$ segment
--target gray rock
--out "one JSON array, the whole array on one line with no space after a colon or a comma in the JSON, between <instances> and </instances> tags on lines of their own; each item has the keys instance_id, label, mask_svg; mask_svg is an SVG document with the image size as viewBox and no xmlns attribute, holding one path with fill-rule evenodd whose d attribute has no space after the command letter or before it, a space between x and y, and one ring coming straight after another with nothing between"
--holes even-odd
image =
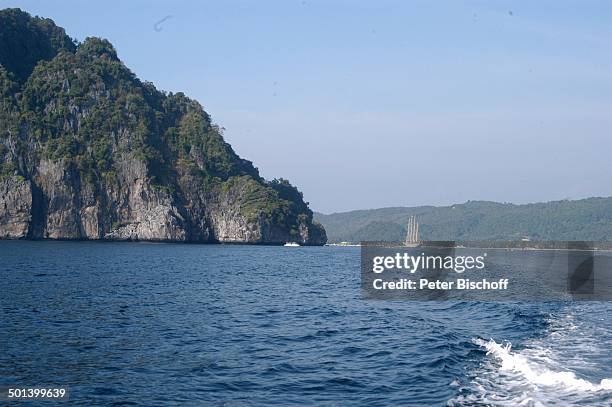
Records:
<instances>
[{"instance_id":1,"label":"gray rock","mask_svg":"<svg viewBox=\"0 0 612 407\"><path fill-rule=\"evenodd\" d=\"M30 182L18 176L12 176L0 181L0 238L20 239L27 237L29 224L31 220L32 204L32 192Z\"/></svg>"},{"instance_id":2,"label":"gray rock","mask_svg":"<svg viewBox=\"0 0 612 407\"><path fill-rule=\"evenodd\" d=\"M36 168L33 183L18 176L9 177L0 183L0 238L18 239L23 238L71 239L88 240L131 240L150 241L223 243L281 244L288 241L295 241L305 245L325 244L325 232L320 226L304 221L300 222L297 234L292 234L285 228L267 222L262 214L251 220L240 211L242 187L239 183L225 192L207 190L198 185L195 179L186 180L181 187L187 191L183 200L151 182L145 163L127 154L118 164L118 184L88 183L81 179L79 172L62 161L54 162L47 159L41 160ZM39 193L33 195L32 186Z\"/></svg>"}]
</instances>

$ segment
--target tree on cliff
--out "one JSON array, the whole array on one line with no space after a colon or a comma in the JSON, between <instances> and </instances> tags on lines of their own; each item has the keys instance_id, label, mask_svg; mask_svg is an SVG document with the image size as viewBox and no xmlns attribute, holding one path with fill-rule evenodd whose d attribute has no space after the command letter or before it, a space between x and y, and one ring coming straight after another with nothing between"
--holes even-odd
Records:
<instances>
[{"instance_id":1,"label":"tree on cliff","mask_svg":"<svg viewBox=\"0 0 612 407\"><path fill-rule=\"evenodd\" d=\"M113 45L105 39L90 37L78 45L50 20L34 17L18 9L0 10L0 179L20 177L32 184L32 216L27 237L97 238L107 237L164 239L164 233L171 235L170 240L213 241L245 241L263 243L277 243L300 236L305 244L325 243L325 231L312 221L312 213L297 189L284 180L268 182L262 178L251 162L240 158L223 138L221 129L213 123L200 104L181 93L160 92L150 83L141 81L121 62ZM72 208L70 214L54 214L53 210L60 201ZM52 226L50 221L67 219L76 225ZM46 182L52 172L62 186L56 187ZM152 226L144 230L146 222Z\"/></svg>"}]
</instances>

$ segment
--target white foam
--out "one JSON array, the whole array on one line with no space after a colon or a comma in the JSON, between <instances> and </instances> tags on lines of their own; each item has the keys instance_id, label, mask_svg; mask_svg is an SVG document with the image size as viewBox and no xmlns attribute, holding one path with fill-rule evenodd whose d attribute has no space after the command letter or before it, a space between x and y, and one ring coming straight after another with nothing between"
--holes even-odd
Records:
<instances>
[{"instance_id":1,"label":"white foam","mask_svg":"<svg viewBox=\"0 0 612 407\"><path fill-rule=\"evenodd\" d=\"M528 357L516 352L511 352L511 343L501 344L492 339L487 341L480 339L473 339L473 342L487 350L487 355L492 355L497 361L501 362L500 370L505 371L510 371L521 374L529 383L537 385L561 387L568 390L589 391L612 390L612 379L602 379L599 384L592 383L586 380L576 377L575 373L568 371L554 371Z\"/></svg>"}]
</instances>

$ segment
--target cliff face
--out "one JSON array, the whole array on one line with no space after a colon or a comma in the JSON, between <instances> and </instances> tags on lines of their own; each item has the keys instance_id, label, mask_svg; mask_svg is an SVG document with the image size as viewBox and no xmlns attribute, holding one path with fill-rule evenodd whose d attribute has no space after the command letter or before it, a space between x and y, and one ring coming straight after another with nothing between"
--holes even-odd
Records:
<instances>
[{"instance_id":1,"label":"cliff face","mask_svg":"<svg viewBox=\"0 0 612 407\"><path fill-rule=\"evenodd\" d=\"M32 207L32 194L30 182L16 177L11 177L0 182L0 238L20 238L26 236L31 219Z\"/></svg>"},{"instance_id":2,"label":"cliff face","mask_svg":"<svg viewBox=\"0 0 612 407\"><path fill-rule=\"evenodd\" d=\"M222 133L199 104L183 95L159 92L152 84L139 81L119 60L112 45L103 39L89 38L77 46L49 20L34 18L18 10L0 10L0 238L101 239L194 242L229 242L279 244L290 240L309 245L325 244L325 230L312 220L312 214L299 191L284 180L265 181L249 161L241 159L223 139ZM22 49L41 50L36 60L20 61Z\"/></svg>"}]
</instances>

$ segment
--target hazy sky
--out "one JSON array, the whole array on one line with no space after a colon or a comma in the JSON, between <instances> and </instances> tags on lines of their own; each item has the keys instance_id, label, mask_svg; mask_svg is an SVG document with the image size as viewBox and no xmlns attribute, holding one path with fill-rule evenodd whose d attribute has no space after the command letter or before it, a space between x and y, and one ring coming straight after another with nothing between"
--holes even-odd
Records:
<instances>
[{"instance_id":1,"label":"hazy sky","mask_svg":"<svg viewBox=\"0 0 612 407\"><path fill-rule=\"evenodd\" d=\"M73 37L102 36L113 42L122 60L142 79L154 82L159 89L183 92L201 102L216 122L226 128L226 138L241 156L253 161L265 178L284 177L299 187L314 210L325 212L388 206L441 205L480 199L518 203L612 195L612 2L606 1L366 1L157 1L0 1L0 7L19 7L33 14L50 17Z\"/></svg>"}]
</instances>

